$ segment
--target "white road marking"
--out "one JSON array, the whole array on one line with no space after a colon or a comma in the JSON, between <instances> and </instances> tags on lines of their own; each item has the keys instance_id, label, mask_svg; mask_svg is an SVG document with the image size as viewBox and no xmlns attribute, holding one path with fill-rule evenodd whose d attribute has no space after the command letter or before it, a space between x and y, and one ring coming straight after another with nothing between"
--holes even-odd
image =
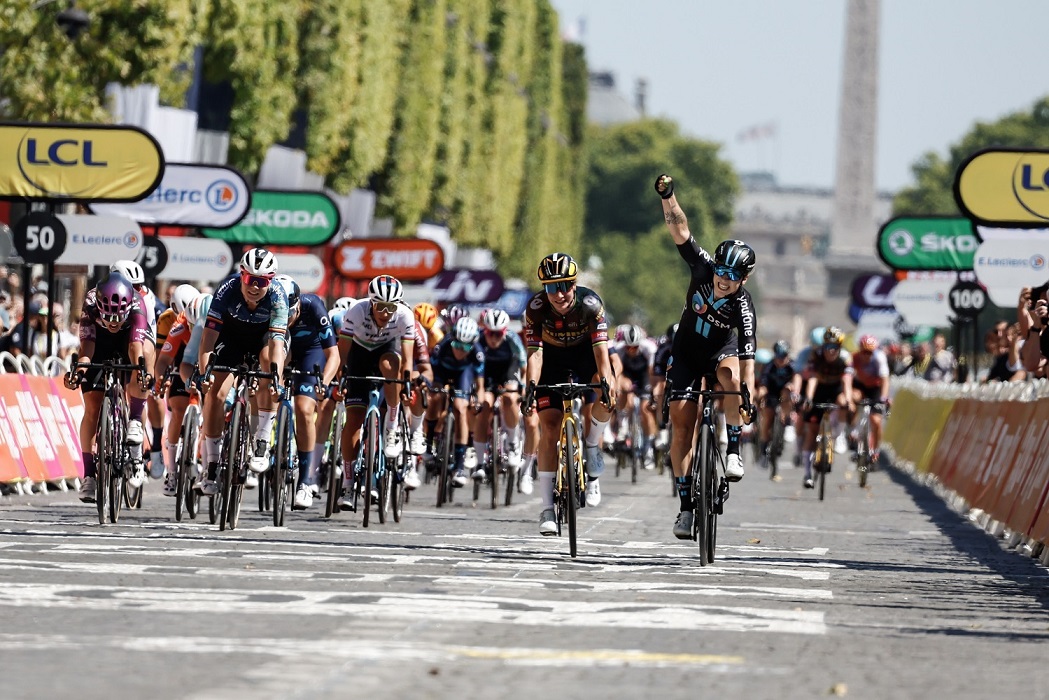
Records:
<instances>
[{"instance_id":1,"label":"white road marking","mask_svg":"<svg viewBox=\"0 0 1049 700\"><path fill-rule=\"evenodd\" d=\"M448 625L490 623L553 627L562 627L747 631L825 635L824 612L724 606L670 605L629 602L537 601L520 598L389 593L300 591L275 593L223 589L122 587L106 584L98 586L8 583L0 589L0 605L133 612L200 613L214 615L239 614L310 615L355 616L359 618L433 622Z\"/></svg>"}]
</instances>

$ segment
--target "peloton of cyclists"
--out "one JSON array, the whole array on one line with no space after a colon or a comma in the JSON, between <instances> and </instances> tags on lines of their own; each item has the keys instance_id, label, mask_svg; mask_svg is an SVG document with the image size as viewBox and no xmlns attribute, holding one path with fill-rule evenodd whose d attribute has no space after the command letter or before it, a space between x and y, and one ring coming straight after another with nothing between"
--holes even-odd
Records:
<instances>
[{"instance_id":1,"label":"peloton of cyclists","mask_svg":"<svg viewBox=\"0 0 1049 700\"><path fill-rule=\"evenodd\" d=\"M656 345L644 336L644 331L638 325L627 325L623 330L622 336L616 345L616 352L619 357L622 367L621 373L617 374L620 389L617 393L617 414L618 426L615 432L616 443L623 445L628 438L629 419L635 401L642 401L643 397L652 398L652 369ZM656 432L656 418L652 403L645 399L640 408L641 412L642 432L644 441L641 447L645 469L651 469L654 465L651 459L653 442Z\"/></svg>"},{"instance_id":2,"label":"peloton of cyclists","mask_svg":"<svg viewBox=\"0 0 1049 700\"><path fill-rule=\"evenodd\" d=\"M760 452L767 461L769 445L776 412L779 410L784 427L790 425L794 406L800 401L802 375L794 369L790 355L790 345L784 340L778 340L773 347L773 360L765 365L758 381L758 398L757 403L761 408L760 413L759 436Z\"/></svg>"},{"instance_id":3,"label":"peloton of cyclists","mask_svg":"<svg viewBox=\"0 0 1049 700\"><path fill-rule=\"evenodd\" d=\"M509 315L501 309L486 309L481 315L481 340L479 344L484 356L484 392L479 398L479 411L474 422L474 445L478 460L478 467L474 474L475 478L483 478L489 449L498 454L498 441L505 441L507 446L506 454L509 466L516 472L522 464L521 444L516 434L520 420L520 411L518 405L520 374L526 363L526 353L522 342L517 334L509 332L510 320ZM493 410L500 410L502 435L489 435ZM497 389L502 391L497 407L494 393Z\"/></svg>"}]
</instances>

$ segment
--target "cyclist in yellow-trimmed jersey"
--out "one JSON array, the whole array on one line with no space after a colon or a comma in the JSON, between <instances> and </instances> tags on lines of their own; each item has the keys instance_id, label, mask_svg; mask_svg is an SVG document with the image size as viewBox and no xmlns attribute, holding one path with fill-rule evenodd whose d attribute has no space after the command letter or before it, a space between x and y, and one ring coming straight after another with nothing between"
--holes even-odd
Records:
<instances>
[{"instance_id":1,"label":"cyclist in yellow-trimmed jersey","mask_svg":"<svg viewBox=\"0 0 1049 700\"><path fill-rule=\"evenodd\" d=\"M413 312L416 319L426 332L428 350L433 350L434 346L444 337L444 333L439 327L437 323L439 317L439 313L435 306L429 303L422 302L418 304L413 308Z\"/></svg>"}]
</instances>

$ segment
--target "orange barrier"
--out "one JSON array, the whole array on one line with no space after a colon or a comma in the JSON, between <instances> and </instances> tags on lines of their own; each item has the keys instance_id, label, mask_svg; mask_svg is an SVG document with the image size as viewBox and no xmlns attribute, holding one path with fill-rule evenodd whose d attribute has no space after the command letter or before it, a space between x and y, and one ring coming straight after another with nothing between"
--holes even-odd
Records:
<instances>
[{"instance_id":1,"label":"orange barrier","mask_svg":"<svg viewBox=\"0 0 1049 700\"><path fill-rule=\"evenodd\" d=\"M1013 531L1049 544L1049 429L1049 397L1027 400L1000 397L1019 396L1024 387L996 387L963 391L955 387L936 388L917 383L899 389L885 434L885 442L892 445L897 456L936 476L943 485L963 497L970 506L984 511Z\"/></svg>"},{"instance_id":2,"label":"orange barrier","mask_svg":"<svg viewBox=\"0 0 1049 700\"><path fill-rule=\"evenodd\" d=\"M83 465L79 437L79 425L84 410L80 393L68 390L53 378L40 376L7 373L0 375L0 482L10 483L28 480L38 482L77 478L83 476Z\"/></svg>"}]
</instances>

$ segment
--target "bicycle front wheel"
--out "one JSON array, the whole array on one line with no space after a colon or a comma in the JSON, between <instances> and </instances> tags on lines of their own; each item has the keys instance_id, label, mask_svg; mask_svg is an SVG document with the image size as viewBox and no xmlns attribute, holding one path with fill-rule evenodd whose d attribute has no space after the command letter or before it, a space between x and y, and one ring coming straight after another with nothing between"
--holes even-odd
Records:
<instances>
[{"instance_id":1,"label":"bicycle front wheel","mask_svg":"<svg viewBox=\"0 0 1049 700\"><path fill-rule=\"evenodd\" d=\"M570 554L573 558L577 556L577 497L579 473L577 469L577 460L579 456L578 436L576 432L576 426L575 422L567 421L561 436L564 447L562 451L564 462L563 481L561 491L561 497L569 534Z\"/></svg>"},{"instance_id":2,"label":"bicycle front wheel","mask_svg":"<svg viewBox=\"0 0 1049 700\"><path fill-rule=\"evenodd\" d=\"M292 410L287 405L282 405L278 411L277 429L276 457L272 475L273 493L273 522L275 526L283 526L288 498L289 482L289 475L293 472L294 466L295 452L293 418Z\"/></svg>"},{"instance_id":3,"label":"bicycle front wheel","mask_svg":"<svg viewBox=\"0 0 1049 700\"><path fill-rule=\"evenodd\" d=\"M365 452L365 467L362 473L363 481L359 486L361 500L363 504L363 526L368 528L372 503L371 491L375 486L375 477L378 466L380 445L379 424L379 416L377 411L371 411L365 421L365 430L362 437L364 441L362 448Z\"/></svg>"},{"instance_id":4,"label":"bicycle front wheel","mask_svg":"<svg viewBox=\"0 0 1049 700\"><path fill-rule=\"evenodd\" d=\"M817 446L816 473L818 497L819 501L823 501L825 496L826 475L829 467L828 451L831 449L829 444L825 439L821 439Z\"/></svg>"},{"instance_id":5,"label":"bicycle front wheel","mask_svg":"<svg viewBox=\"0 0 1049 700\"><path fill-rule=\"evenodd\" d=\"M691 470L694 507L693 533L700 549L700 565L704 566L710 563L708 548L710 539L711 517L713 510L713 502L707 486L709 482L709 473L712 469L709 459L715 438L712 429L706 425L700 425L700 435Z\"/></svg>"},{"instance_id":6,"label":"bicycle front wheel","mask_svg":"<svg viewBox=\"0 0 1049 700\"><path fill-rule=\"evenodd\" d=\"M222 457L220 467L221 474L220 483L221 498L220 503L219 523L220 531L224 531L229 524L232 530L231 509L234 487L234 473L239 467L239 456L241 451L241 433L240 426L243 419L243 407L239 403L234 405L223 443Z\"/></svg>"},{"instance_id":7,"label":"bicycle front wheel","mask_svg":"<svg viewBox=\"0 0 1049 700\"><path fill-rule=\"evenodd\" d=\"M108 517L109 482L112 465L116 458L116 445L113 433L113 418L111 414L111 400L108 396L103 399L100 415L98 442L96 449L96 507L100 525L106 525Z\"/></svg>"},{"instance_id":8,"label":"bicycle front wheel","mask_svg":"<svg viewBox=\"0 0 1049 700\"><path fill-rule=\"evenodd\" d=\"M118 521L124 496L125 470L128 464L126 440L127 418L121 414L116 401L110 401L111 432L115 442L111 461L109 462L108 497L109 521L114 524Z\"/></svg>"}]
</instances>

